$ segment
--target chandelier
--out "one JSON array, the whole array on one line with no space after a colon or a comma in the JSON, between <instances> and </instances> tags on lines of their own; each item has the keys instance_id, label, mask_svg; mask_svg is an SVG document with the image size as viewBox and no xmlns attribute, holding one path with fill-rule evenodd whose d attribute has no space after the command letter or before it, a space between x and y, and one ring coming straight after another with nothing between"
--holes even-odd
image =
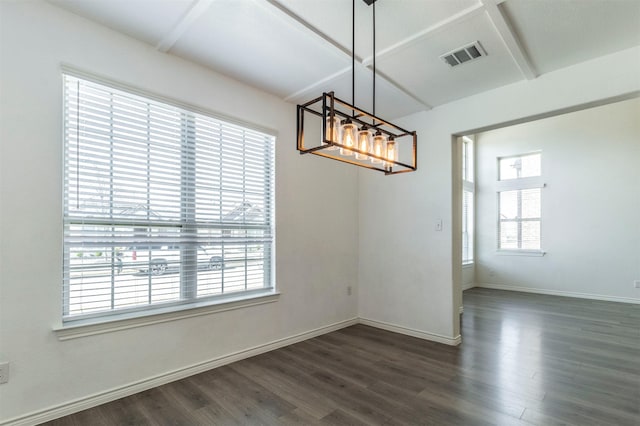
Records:
<instances>
[{"instance_id":1,"label":"chandelier","mask_svg":"<svg viewBox=\"0 0 640 426\"><path fill-rule=\"evenodd\" d=\"M376 74L375 19L375 0L362 0L368 5L373 5L373 67L372 72L373 82L372 113L355 106L355 0L352 1L352 98L350 103L337 98L333 92L324 93L320 96L297 107L297 150L302 154L309 153L370 169L380 171L388 175L415 171L417 167L417 135L415 131L408 131L388 121L376 116L375 85Z\"/></svg>"}]
</instances>

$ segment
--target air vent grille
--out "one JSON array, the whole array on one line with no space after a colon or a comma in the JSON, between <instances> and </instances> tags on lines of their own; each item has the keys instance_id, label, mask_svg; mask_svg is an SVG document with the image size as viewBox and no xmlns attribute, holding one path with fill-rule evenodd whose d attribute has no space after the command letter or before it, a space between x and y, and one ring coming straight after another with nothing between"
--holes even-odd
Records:
<instances>
[{"instance_id":1,"label":"air vent grille","mask_svg":"<svg viewBox=\"0 0 640 426\"><path fill-rule=\"evenodd\" d=\"M444 54L439 57L450 66L453 67L466 63L487 55L486 51L482 47L479 41L474 42Z\"/></svg>"}]
</instances>

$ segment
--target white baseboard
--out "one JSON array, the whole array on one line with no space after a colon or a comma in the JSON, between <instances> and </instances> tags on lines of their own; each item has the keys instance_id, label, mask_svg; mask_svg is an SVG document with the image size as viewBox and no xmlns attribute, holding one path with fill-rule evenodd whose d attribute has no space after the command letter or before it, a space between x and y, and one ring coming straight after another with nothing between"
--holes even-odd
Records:
<instances>
[{"instance_id":1,"label":"white baseboard","mask_svg":"<svg viewBox=\"0 0 640 426\"><path fill-rule=\"evenodd\" d=\"M68 415L181 379L228 364L338 330L358 323L393 332L453 346L460 345L462 336L451 337L422 331L380 321L364 318L353 318L343 321L253 347L186 367L85 397L66 403L28 414L1 422L0 426L28 426L38 424ZM640 299L634 298L608 296L593 294L511 286L488 283L474 283L469 286L463 286L463 289L477 287L580 298L627 303L640 304ZM464 307L460 307L461 314Z\"/></svg>"},{"instance_id":2,"label":"white baseboard","mask_svg":"<svg viewBox=\"0 0 640 426\"><path fill-rule=\"evenodd\" d=\"M467 290L471 288L473 288L477 286L476 283L467 283L462 285L462 291Z\"/></svg>"},{"instance_id":3,"label":"white baseboard","mask_svg":"<svg viewBox=\"0 0 640 426\"><path fill-rule=\"evenodd\" d=\"M461 335L453 338L421 331L374 320L361 318L353 318L347 320L281 339L189 366L88 396L42 410L0 422L0 426L30 426L53 420L68 415L128 396L222 366L312 338L360 323L366 325L427 340L454 346L461 343Z\"/></svg>"},{"instance_id":4,"label":"white baseboard","mask_svg":"<svg viewBox=\"0 0 640 426\"><path fill-rule=\"evenodd\" d=\"M315 337L359 323L358 318L354 318L274 341L186 367L112 389L79 399L22 416L4 421L0 425L5 426L29 426L38 424L68 415L131 395L225 365Z\"/></svg>"},{"instance_id":5,"label":"white baseboard","mask_svg":"<svg viewBox=\"0 0 640 426\"><path fill-rule=\"evenodd\" d=\"M388 323L370 319L360 318L358 323L393 332L423 339L453 346L458 346L461 342L461 336L451 337L426 332Z\"/></svg>"},{"instance_id":6,"label":"white baseboard","mask_svg":"<svg viewBox=\"0 0 640 426\"><path fill-rule=\"evenodd\" d=\"M621 297L577 292L569 292L565 291L544 289L512 286L488 283L475 283L477 287L487 288L500 290L515 291L540 294L587 299L605 301L640 304L640 299L636 298Z\"/></svg>"}]
</instances>

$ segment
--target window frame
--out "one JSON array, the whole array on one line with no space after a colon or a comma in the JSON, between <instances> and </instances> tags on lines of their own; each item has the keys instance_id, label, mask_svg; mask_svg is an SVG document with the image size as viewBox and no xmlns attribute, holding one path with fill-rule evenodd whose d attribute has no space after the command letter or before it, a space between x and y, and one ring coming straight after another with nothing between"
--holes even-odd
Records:
<instances>
[{"instance_id":1,"label":"window frame","mask_svg":"<svg viewBox=\"0 0 640 426\"><path fill-rule=\"evenodd\" d=\"M547 253L543 249L543 214L542 210L543 202L543 188L547 187L543 180L543 164L542 151L538 150L519 154L502 156L496 158L496 228L496 250L498 254L513 255L536 256L542 256ZM539 249L517 248L502 248L501 224L505 222L501 217L501 212L500 197L502 192L529 190L530 189L540 189L540 216L537 218L519 218L507 220L509 222L516 222L518 229L518 233L520 236L523 222L537 221L540 225ZM540 154L540 175L507 179L501 179L500 172L500 161L504 159L524 157L529 155ZM519 239L517 243L521 246L523 240Z\"/></svg>"},{"instance_id":2,"label":"window frame","mask_svg":"<svg viewBox=\"0 0 640 426\"><path fill-rule=\"evenodd\" d=\"M147 101L177 108L181 114L190 114L193 119L197 115L213 120L225 126L241 127L246 131L257 132L270 139L269 146L265 150L265 168L269 174L265 188L265 197L269 198L268 205L269 217L266 223L269 241L264 248L264 266L263 279L266 284L262 288L235 293L222 293L218 295L198 297L192 290L195 283L195 277L189 283L182 277L190 272L180 272L179 285L180 298L167 303L148 303L120 309L111 308L91 313L68 316L68 293L70 262L67 245L67 236L64 237L63 255L63 277L62 314L59 325L55 328L59 331L98 325L98 330L111 329L103 324L114 323L116 328L122 327L123 321L132 326L143 325L152 322L163 322L169 319L181 318L213 312L275 301L277 297L275 274L275 149L277 132L249 123L218 114L195 106L157 95L66 66L61 66L63 99L66 94L66 76L86 81L91 84L106 86L108 89L143 98ZM67 165L65 160L62 173L63 185L64 224L65 230L74 221L67 216ZM62 137L64 146L63 154L66 159L68 153L68 142L66 132L68 118L66 102L62 114L64 132ZM183 129L180 136L182 148L190 144L195 145L196 139L187 140ZM183 255L182 247L180 261L181 271L188 271L185 267L191 257ZM183 200L186 194L181 185L179 198ZM73 336L86 332L77 333L73 332L67 334ZM150 221L146 226L154 226ZM186 248L187 251L198 250ZM148 317L159 317L153 320ZM192 294L189 298L184 295ZM192 188L186 191L196 190Z\"/></svg>"},{"instance_id":3,"label":"window frame","mask_svg":"<svg viewBox=\"0 0 640 426\"><path fill-rule=\"evenodd\" d=\"M462 165L461 163L462 199L461 207L462 211L461 239L462 253L462 265L465 266L473 265L475 261L475 182L475 138L472 136L461 136ZM470 193L472 198L471 208L467 207L467 212L470 211L470 215L465 216L464 203L465 193ZM465 233L467 238L467 255L470 250L471 256L465 257Z\"/></svg>"},{"instance_id":4,"label":"window frame","mask_svg":"<svg viewBox=\"0 0 640 426\"><path fill-rule=\"evenodd\" d=\"M496 158L497 167L496 168L496 180L499 182L506 182L519 181L525 179L537 178L541 178L543 174L542 171L542 150L537 150L524 153L512 155L501 156ZM536 176L531 176L512 178L508 178L502 179L501 174L500 161L513 158L520 158L535 155L540 155L540 175Z\"/></svg>"}]
</instances>

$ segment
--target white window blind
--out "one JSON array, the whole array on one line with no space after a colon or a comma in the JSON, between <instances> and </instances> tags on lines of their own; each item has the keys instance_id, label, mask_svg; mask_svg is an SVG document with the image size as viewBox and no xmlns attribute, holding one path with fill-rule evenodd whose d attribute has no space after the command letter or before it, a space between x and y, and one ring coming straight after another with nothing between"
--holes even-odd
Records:
<instances>
[{"instance_id":1,"label":"white window blind","mask_svg":"<svg viewBox=\"0 0 640 426\"><path fill-rule=\"evenodd\" d=\"M468 136L462 136L462 179L466 182L473 183L475 179L474 177L475 173L474 168L474 142L472 138Z\"/></svg>"},{"instance_id":2,"label":"white window blind","mask_svg":"<svg viewBox=\"0 0 640 426\"><path fill-rule=\"evenodd\" d=\"M462 235L462 258L463 264L473 263L474 257L474 192L465 190L463 192L463 199L462 208L463 212Z\"/></svg>"},{"instance_id":3,"label":"white window blind","mask_svg":"<svg viewBox=\"0 0 640 426\"><path fill-rule=\"evenodd\" d=\"M64 185L64 260L63 319L67 321L130 311L146 311L153 308L194 303L229 296L247 296L272 290L274 142L273 136L182 108L65 74L64 79L64 124L65 132Z\"/></svg>"},{"instance_id":4,"label":"white window blind","mask_svg":"<svg viewBox=\"0 0 640 426\"><path fill-rule=\"evenodd\" d=\"M471 264L474 260L474 211L475 207L474 202L475 187L474 180L474 142L472 138L467 136L462 136L462 178L463 182L462 205L462 260L463 264Z\"/></svg>"}]
</instances>

